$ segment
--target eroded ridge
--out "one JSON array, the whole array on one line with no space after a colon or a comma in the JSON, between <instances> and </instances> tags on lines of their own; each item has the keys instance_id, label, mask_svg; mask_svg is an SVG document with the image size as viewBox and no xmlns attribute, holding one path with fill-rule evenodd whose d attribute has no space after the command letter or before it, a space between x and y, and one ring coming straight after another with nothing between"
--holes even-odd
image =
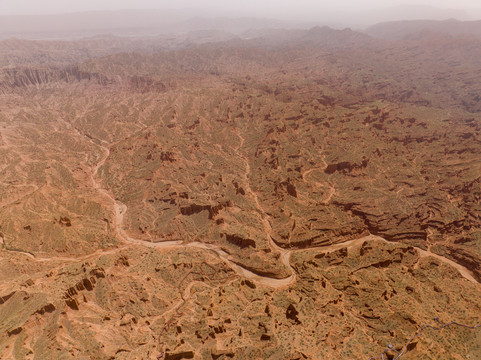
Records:
<instances>
[{"instance_id":1,"label":"eroded ridge","mask_svg":"<svg viewBox=\"0 0 481 360\"><path fill-rule=\"evenodd\" d=\"M148 40L112 38L74 42L0 41L0 94L0 357L8 359L156 359L204 358L209 359L366 359L399 339L415 334L405 347L389 347L380 359L402 356L440 358L481 357L477 331L434 333L429 346L416 346L427 318L458 319L450 324L432 324L435 328L480 322L481 240L481 107L479 97L481 42L477 39L442 38L422 33L399 42L377 41L355 31L314 28L309 30L253 32L251 40L229 37L228 43L213 41L220 35L214 32ZM184 49L167 50L180 43ZM208 39L209 44L190 47Z\"/></svg>"}]
</instances>

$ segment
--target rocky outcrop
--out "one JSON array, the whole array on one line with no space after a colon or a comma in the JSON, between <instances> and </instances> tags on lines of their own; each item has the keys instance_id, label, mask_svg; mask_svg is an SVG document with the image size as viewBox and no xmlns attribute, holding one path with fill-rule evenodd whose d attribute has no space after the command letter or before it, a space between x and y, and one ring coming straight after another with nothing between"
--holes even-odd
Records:
<instances>
[{"instance_id":1,"label":"rocky outcrop","mask_svg":"<svg viewBox=\"0 0 481 360\"><path fill-rule=\"evenodd\" d=\"M131 88L134 91L139 91L143 93L150 92L159 92L159 93L167 91L167 85L163 82L151 77L143 76L133 76L128 79L130 89Z\"/></svg>"},{"instance_id":2,"label":"rocky outcrop","mask_svg":"<svg viewBox=\"0 0 481 360\"><path fill-rule=\"evenodd\" d=\"M249 247L256 248L256 244L254 240L245 238L242 237L234 234L224 234L225 237L227 242L235 245L241 248L242 249L247 248Z\"/></svg>"},{"instance_id":3,"label":"rocky outcrop","mask_svg":"<svg viewBox=\"0 0 481 360\"><path fill-rule=\"evenodd\" d=\"M62 69L42 68L44 69L30 68L23 68L5 69L0 71L0 88L3 93L22 89L37 88L58 87L64 84L68 84L79 83L83 81L88 82L94 82L95 84L106 85L113 82L106 77L96 73L91 73L81 70L75 66Z\"/></svg>"},{"instance_id":4,"label":"rocky outcrop","mask_svg":"<svg viewBox=\"0 0 481 360\"><path fill-rule=\"evenodd\" d=\"M83 291L93 291L96 283L98 279L105 278L105 274L103 269L99 268L90 270L90 276L82 279L73 286L68 288L63 297L67 306L73 310L79 311L79 302L77 296Z\"/></svg>"},{"instance_id":5,"label":"rocky outcrop","mask_svg":"<svg viewBox=\"0 0 481 360\"><path fill-rule=\"evenodd\" d=\"M358 163L342 162L338 163L328 164L324 171L327 174L332 174L336 172L345 172L349 173L356 169L361 169L366 168L369 162L369 160L367 159L363 159L361 163L357 164Z\"/></svg>"},{"instance_id":6,"label":"rocky outcrop","mask_svg":"<svg viewBox=\"0 0 481 360\"><path fill-rule=\"evenodd\" d=\"M186 206L180 207L180 213L183 215L188 216L199 213L203 211L207 211L209 215L209 219L214 219L219 213L223 209L227 208L231 206L231 203L228 199L227 201L221 202L216 205L205 205L193 204Z\"/></svg>"},{"instance_id":7,"label":"rocky outcrop","mask_svg":"<svg viewBox=\"0 0 481 360\"><path fill-rule=\"evenodd\" d=\"M432 252L440 255L450 259L466 268L471 271L478 282L481 283L481 257L473 252L461 246L451 245L437 244L432 248Z\"/></svg>"}]
</instances>

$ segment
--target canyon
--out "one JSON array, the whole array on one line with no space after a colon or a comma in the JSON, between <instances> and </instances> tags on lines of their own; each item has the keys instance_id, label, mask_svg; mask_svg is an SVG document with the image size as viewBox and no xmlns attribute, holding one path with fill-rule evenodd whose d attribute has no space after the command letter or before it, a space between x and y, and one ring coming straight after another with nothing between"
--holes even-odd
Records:
<instances>
[{"instance_id":1,"label":"canyon","mask_svg":"<svg viewBox=\"0 0 481 360\"><path fill-rule=\"evenodd\" d=\"M308 30L256 30L247 38L212 33L188 36L197 40L149 38L136 40L121 37L54 41L9 39L0 41L0 334L0 359L368 359L390 349L398 351L425 324L458 322L472 327L428 328L407 346L404 359L478 359L481 351L481 302L481 81L481 40L473 36L417 33L402 39L382 39L354 31L316 27ZM385 33L405 31L398 23L381 27ZM393 359L396 353L388 350L384 358Z\"/></svg>"}]
</instances>

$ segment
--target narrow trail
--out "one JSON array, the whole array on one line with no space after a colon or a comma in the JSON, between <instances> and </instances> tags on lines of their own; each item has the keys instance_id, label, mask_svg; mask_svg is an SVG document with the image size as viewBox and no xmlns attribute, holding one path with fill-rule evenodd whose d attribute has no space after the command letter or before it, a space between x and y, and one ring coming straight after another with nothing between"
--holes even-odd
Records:
<instances>
[{"instance_id":1,"label":"narrow trail","mask_svg":"<svg viewBox=\"0 0 481 360\"><path fill-rule=\"evenodd\" d=\"M350 248L361 244L367 240L377 240L393 244L380 236L371 235L345 242L322 247L288 250L279 246L274 242L272 237L273 229L268 219L269 215L265 212L255 191L251 188L249 178L251 170L247 157L240 152L245 140L238 131L240 143L236 151L243 161L245 166L244 179L247 193L251 196L254 201L256 209L260 216L267 239L272 250L280 254L280 261L290 270L291 275L283 279L279 279L257 274L236 263L232 257L218 246L199 242L193 242L186 244L181 240L171 241L165 241L161 239L153 239L151 242L134 238L128 235L123 226L125 216L128 211L128 207L113 196L97 179L99 170L105 163L110 155L109 147L95 143L89 136L84 136L89 142L102 149L103 155L95 166L90 166L91 170L90 178L94 189L101 193L112 205L114 213L114 230L125 245L107 250L98 250L88 255L77 257L57 257L39 258L30 253L18 250L11 250L29 257L36 262L48 262L59 261L78 262L104 255L114 254L133 245L158 249L194 248L206 250L213 253L238 275L242 277L273 288L285 287L294 283L297 278L296 272L289 261L293 252L307 251L313 249L324 252L331 252L343 248ZM463 277L475 284L480 285L468 269L457 263L442 256L420 249L416 248L421 257L431 256L457 269ZM81 135L80 131L74 129ZM335 189L330 196L334 194Z\"/></svg>"},{"instance_id":2,"label":"narrow trail","mask_svg":"<svg viewBox=\"0 0 481 360\"><path fill-rule=\"evenodd\" d=\"M303 181L307 183L309 183L309 182L306 178L310 173L316 170L320 170L324 171L328 166L328 164L325 159L324 151L324 147L323 146L320 150L321 154L321 160L322 164L318 166L309 169L303 172L301 176ZM335 187L330 183L328 182L314 182L318 187L329 188L329 189L328 193L326 197L322 202L322 204L327 205L331 200L334 195L335 195L336 191Z\"/></svg>"},{"instance_id":3,"label":"narrow trail","mask_svg":"<svg viewBox=\"0 0 481 360\"><path fill-rule=\"evenodd\" d=\"M124 229L123 225L125 216L128 210L127 206L114 198L114 196L97 181L97 175L99 168L103 166L110 155L110 150L107 146L97 144L87 136L88 141L102 149L104 154L97 164L91 168L91 172L90 176L93 187L105 196L113 204L115 229L118 235L125 243L152 248L161 249L188 248L198 248L210 251L214 253L235 272L241 276L265 285L276 288L289 285L295 281L295 273L293 269L290 265L289 258L290 254L285 250L278 247L272 241L272 245L283 251L281 257L284 264L290 268L292 272L291 276L285 279L277 279L259 275L237 264L232 260L231 256L220 248L216 246L199 242L195 242L184 244L182 240L168 241L164 241L161 239L154 239L150 242L133 238L128 235ZM263 220L264 226L270 229L270 225L265 218ZM255 195L256 204L259 206L259 201ZM245 170L250 172L250 167Z\"/></svg>"},{"instance_id":4,"label":"narrow trail","mask_svg":"<svg viewBox=\"0 0 481 360\"><path fill-rule=\"evenodd\" d=\"M268 218L267 214L262 207L257 195L250 185L249 177L251 172L250 164L246 156L242 154L241 149L246 141L238 129L237 134L240 141L238 148L236 150L237 154L242 158L245 165L244 180L246 188L246 192L250 194L254 201L257 210L260 214L265 233L271 249L279 253L281 262L290 269L291 275L283 280L279 286L290 285L296 281L296 273L290 263L291 251L279 247L273 240L272 234L273 230ZM279 284L279 280L275 279L267 278L263 276L261 279L257 279L257 281L269 279L268 285L272 287L277 287L274 285ZM273 280L278 280L274 282Z\"/></svg>"}]
</instances>

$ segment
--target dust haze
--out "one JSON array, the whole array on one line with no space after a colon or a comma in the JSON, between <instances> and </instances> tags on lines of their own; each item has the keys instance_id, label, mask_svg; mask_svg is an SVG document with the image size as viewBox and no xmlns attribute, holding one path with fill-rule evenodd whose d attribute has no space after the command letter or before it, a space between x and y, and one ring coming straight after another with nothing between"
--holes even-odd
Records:
<instances>
[{"instance_id":1,"label":"dust haze","mask_svg":"<svg viewBox=\"0 0 481 360\"><path fill-rule=\"evenodd\" d=\"M402 359L481 359L481 22L478 1L418 0L296 0L115 0L0 0L0 335L0 359L26 360L157 360Z\"/></svg>"},{"instance_id":2,"label":"dust haze","mask_svg":"<svg viewBox=\"0 0 481 360\"><path fill-rule=\"evenodd\" d=\"M199 16L222 16L237 17L242 16L272 18L294 21L316 21L336 23L347 25L358 26L384 20L399 19L432 19L455 18L462 20L473 20L478 17L481 12L481 6L477 0L456 1L452 0L427 0L423 1L395 0L384 1L378 0L357 1L353 0L329 1L301 0L296 1L290 0L246 0L242 2L235 1L207 0L196 1L192 0L166 1L140 0L142 1L124 0L116 1L112 0L96 1L92 0L80 1L72 1L48 0L44 1L22 0L1 0L0 5L0 15L39 15L94 11L109 11L138 9L175 10Z\"/></svg>"}]
</instances>

